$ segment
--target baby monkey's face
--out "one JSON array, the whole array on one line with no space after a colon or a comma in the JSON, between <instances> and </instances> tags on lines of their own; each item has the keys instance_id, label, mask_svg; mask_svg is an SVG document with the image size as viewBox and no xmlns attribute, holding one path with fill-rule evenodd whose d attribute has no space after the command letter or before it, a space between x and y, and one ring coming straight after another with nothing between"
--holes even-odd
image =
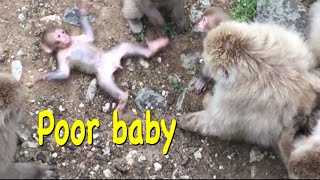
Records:
<instances>
[{"instance_id":1,"label":"baby monkey's face","mask_svg":"<svg viewBox=\"0 0 320 180\"><path fill-rule=\"evenodd\" d=\"M58 29L57 29L53 32L51 34L53 40L57 43L57 47L62 49L67 47L71 44L71 40L70 36L62 29L60 28Z\"/></svg>"}]
</instances>

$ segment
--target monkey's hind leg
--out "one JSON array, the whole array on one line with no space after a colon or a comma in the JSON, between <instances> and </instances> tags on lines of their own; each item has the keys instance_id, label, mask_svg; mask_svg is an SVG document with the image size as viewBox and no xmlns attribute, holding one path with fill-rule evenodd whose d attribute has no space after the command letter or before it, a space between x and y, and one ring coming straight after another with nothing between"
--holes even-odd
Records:
<instances>
[{"instance_id":1,"label":"monkey's hind leg","mask_svg":"<svg viewBox=\"0 0 320 180\"><path fill-rule=\"evenodd\" d=\"M205 110L196 112L192 113L189 113L184 115L177 119L177 126L182 129L193 132L199 133L203 135L214 135L213 132L214 134L212 127L210 127L210 125L209 121L211 121L210 118L209 113Z\"/></svg>"},{"instance_id":2,"label":"monkey's hind leg","mask_svg":"<svg viewBox=\"0 0 320 180\"><path fill-rule=\"evenodd\" d=\"M124 0L122 9L122 13L124 17L127 21L130 28L133 33L138 33L142 32L143 26L141 20L141 19L143 16L144 15L133 0Z\"/></svg>"},{"instance_id":3,"label":"monkey's hind leg","mask_svg":"<svg viewBox=\"0 0 320 180\"><path fill-rule=\"evenodd\" d=\"M128 99L128 92L124 92L124 91L120 89L113 79L111 74L109 72L105 73L99 72L98 76L97 74L98 83L101 89L105 92L112 96L112 97L118 101L118 106L117 104L116 110L120 113L123 111L127 103Z\"/></svg>"}]
</instances>

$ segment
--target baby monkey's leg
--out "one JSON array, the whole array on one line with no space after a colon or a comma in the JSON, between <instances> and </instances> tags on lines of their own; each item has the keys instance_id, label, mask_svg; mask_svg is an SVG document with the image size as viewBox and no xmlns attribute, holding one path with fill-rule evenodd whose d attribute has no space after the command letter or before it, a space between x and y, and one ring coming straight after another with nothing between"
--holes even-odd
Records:
<instances>
[{"instance_id":1,"label":"baby monkey's leg","mask_svg":"<svg viewBox=\"0 0 320 180\"><path fill-rule=\"evenodd\" d=\"M112 74L108 73L103 73L99 72L97 76L98 82L99 85L102 90L106 92L114 98L118 100L119 101L117 106L116 109L116 110L120 112L123 111L125 106L126 106L128 98L128 92L125 92L119 88L112 78Z\"/></svg>"},{"instance_id":2,"label":"baby monkey's leg","mask_svg":"<svg viewBox=\"0 0 320 180\"><path fill-rule=\"evenodd\" d=\"M149 58L159 51L161 49L168 45L169 41L169 39L167 38L161 38L154 40L145 42L147 43L147 47L145 47L139 43L131 42L122 43L116 47L112 50L113 57L120 57L115 59L119 60L124 56L142 56L146 58Z\"/></svg>"}]
</instances>

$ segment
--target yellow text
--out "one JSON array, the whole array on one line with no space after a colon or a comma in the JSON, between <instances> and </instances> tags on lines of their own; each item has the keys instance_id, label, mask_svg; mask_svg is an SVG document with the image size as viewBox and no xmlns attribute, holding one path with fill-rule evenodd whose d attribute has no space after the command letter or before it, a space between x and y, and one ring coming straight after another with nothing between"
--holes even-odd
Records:
<instances>
[{"instance_id":1,"label":"yellow text","mask_svg":"<svg viewBox=\"0 0 320 180\"><path fill-rule=\"evenodd\" d=\"M133 122L129 128L129 132L126 124L123 120L119 120L118 116L118 112L115 110L113 113L113 143L120 145L124 144L127 140L127 136L129 136L129 140L131 144L136 145L142 145L144 144L143 137L142 126L142 121L138 119ZM154 145L158 143L160 139L161 131L161 129L163 133L166 138L166 142L163 149L163 154L167 154L173 138L176 126L176 120L172 119L170 130L167 129L166 123L164 119L160 120L160 124L156 121L152 121L151 119L151 115L149 110L147 110L146 113L146 126L145 130L146 136L146 143L152 145ZM153 137L151 136L151 132L153 128L155 132L155 133ZM119 138L118 133L120 129L122 132L121 136ZM134 134L134 133L136 132L136 138Z\"/></svg>"},{"instance_id":2,"label":"yellow text","mask_svg":"<svg viewBox=\"0 0 320 180\"><path fill-rule=\"evenodd\" d=\"M86 130L85 125L82 120L76 120L73 124L71 128L71 133L68 123L64 120L60 120L55 126L55 121L54 116L51 111L47 110L46 110L39 112L38 121L38 127L39 145L43 145L44 140L44 136L48 136L49 135L54 131L54 136L56 141L58 145L62 146L66 144L69 139L69 138L71 134L71 139L73 144L77 146L81 145L84 142ZM96 127L100 127L100 122L96 119L92 119L94 120L89 120L87 121L88 133L87 131L88 139L88 143L90 146L93 142L93 128ZM49 118L49 126L45 128L44 125L44 119L45 117ZM80 132L80 136L78 138L76 135L76 131L79 127ZM62 137L60 137L60 131L63 127L64 133Z\"/></svg>"}]
</instances>

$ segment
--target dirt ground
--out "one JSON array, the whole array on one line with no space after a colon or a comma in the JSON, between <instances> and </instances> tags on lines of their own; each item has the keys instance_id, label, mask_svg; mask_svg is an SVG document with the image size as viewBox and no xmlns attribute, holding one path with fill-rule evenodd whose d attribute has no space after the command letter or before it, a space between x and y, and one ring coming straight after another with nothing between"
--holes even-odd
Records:
<instances>
[{"instance_id":1,"label":"dirt ground","mask_svg":"<svg viewBox=\"0 0 320 180\"><path fill-rule=\"evenodd\" d=\"M54 14L62 18L66 8L74 5L78 5L79 1L73 0L66 1L54 0L2 0L0 8L0 50L5 56L5 61L1 63L1 71L10 71L12 60L21 60L23 65L23 74L21 79L26 97L24 104L26 111L22 122L31 133L29 141L36 142L38 119L37 112L50 108L54 113L56 121L64 119L71 123L78 119L85 120L97 118L100 122L100 128L94 130L95 136L94 145L88 145L86 140L81 146L76 147L69 144L60 148L56 143L53 136L45 137L43 146L37 147L30 160L40 160L47 163L53 167L59 178L287 178L284 166L276 155L270 150L243 143L223 141L213 137L204 137L177 129L170 147L168 155L163 155L162 151L165 141L163 134L159 143L155 145L146 144L138 146L131 145L128 140L124 145L115 145L112 141L112 111L104 112L102 107L108 102L112 104L113 100L99 89L93 103L85 103L86 90L93 77L76 72L72 72L71 76L67 81L53 82L44 82L33 88L28 87L33 78L53 69L55 65L55 60L42 51L39 46L40 34L47 23L40 21L42 17ZM144 112L140 112L133 101L141 88L148 87L161 94L164 90L169 92L168 110L152 110L152 119L159 120L163 118L169 123L167 116L200 110L202 107L201 102L203 95L198 95L194 92L188 91L181 111L176 110L175 105L179 95L169 83L168 76L174 73L180 77L185 88L191 80L195 75L185 70L181 64L180 55L200 51L202 47L200 36L190 30L194 24L190 23L189 32L172 37L170 46L149 60L150 66L146 68L133 58L131 63L126 64L128 60L123 61L124 69L115 73L115 78L120 87L130 91L130 97L127 109L130 114L129 119L124 119L129 126L137 117L144 117ZM138 40L137 36L132 34L121 16L119 0L95 0L90 2L90 11L95 20L92 24L95 31L96 44L106 50L120 42ZM229 9L231 5L231 0L215 0L213 4ZM64 23L64 27L73 34L79 34L81 28ZM186 0L186 14L190 14L189 10L192 5L196 4L196 0ZM152 28L147 32L147 37L153 37ZM62 113L59 109L60 104L65 109ZM132 109L137 111L137 115L133 114ZM19 16L24 13L25 19ZM20 155L26 152L17 151ZM256 159L253 163L249 159ZM160 56L162 62L158 61Z\"/></svg>"}]
</instances>

